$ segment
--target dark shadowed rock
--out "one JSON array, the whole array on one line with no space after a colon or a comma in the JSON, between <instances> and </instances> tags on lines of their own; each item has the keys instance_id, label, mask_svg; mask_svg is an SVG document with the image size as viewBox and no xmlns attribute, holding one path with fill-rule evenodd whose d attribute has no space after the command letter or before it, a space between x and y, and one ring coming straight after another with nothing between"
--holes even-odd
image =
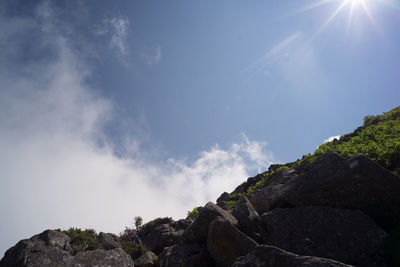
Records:
<instances>
[{"instance_id":1,"label":"dark shadowed rock","mask_svg":"<svg viewBox=\"0 0 400 267\"><path fill-rule=\"evenodd\" d=\"M170 218L160 218L162 219L157 219L152 223L146 226L140 230L139 234L144 245L151 249L154 253L158 254L162 251L164 247L174 246L184 231L190 224L191 220L183 220L175 221Z\"/></svg>"},{"instance_id":2,"label":"dark shadowed rock","mask_svg":"<svg viewBox=\"0 0 400 267\"><path fill-rule=\"evenodd\" d=\"M98 236L99 240L101 244L104 248L105 250L109 250L119 248L121 248L121 244L119 243L119 239L117 235L110 233L106 233L100 232Z\"/></svg>"},{"instance_id":3,"label":"dark shadowed rock","mask_svg":"<svg viewBox=\"0 0 400 267\"><path fill-rule=\"evenodd\" d=\"M380 228L367 216L361 212L328 207L307 206L307 207L288 208L284 209L278 208L268 213L263 214L262 218L267 232L263 242L268 245L272 245L296 254L321 257L336 260L348 264L359 266L384 266L384 241L387 234Z\"/></svg>"},{"instance_id":4,"label":"dark shadowed rock","mask_svg":"<svg viewBox=\"0 0 400 267\"><path fill-rule=\"evenodd\" d=\"M247 192L248 188L255 185L255 184L260 181L265 177L261 174L259 174L254 177L252 177L248 178L246 182L244 182L235 189L231 194L243 193Z\"/></svg>"},{"instance_id":5,"label":"dark shadowed rock","mask_svg":"<svg viewBox=\"0 0 400 267\"><path fill-rule=\"evenodd\" d=\"M156 260L157 262L157 257L153 252L149 251L144 254L138 259L134 261L134 263L135 267L151 267L155 266Z\"/></svg>"},{"instance_id":6,"label":"dark shadowed rock","mask_svg":"<svg viewBox=\"0 0 400 267\"><path fill-rule=\"evenodd\" d=\"M67 266L81 267L102 266L116 266L133 267L134 264L130 256L126 253L120 248L110 250L98 250L84 251L77 253L71 263L67 264ZM60 266L58 265L52 265L55 266Z\"/></svg>"},{"instance_id":7,"label":"dark shadowed rock","mask_svg":"<svg viewBox=\"0 0 400 267\"><path fill-rule=\"evenodd\" d=\"M309 267L351 267L351 265L347 265L339 262L327 259L315 257L307 256L300 256L280 249L272 246L262 245L254 248L250 253L245 256L239 258L231 267L296 267L304 266Z\"/></svg>"},{"instance_id":8,"label":"dark shadowed rock","mask_svg":"<svg viewBox=\"0 0 400 267\"><path fill-rule=\"evenodd\" d=\"M261 219L258 213L253 206L246 197L243 197L241 201L238 202L232 211L232 215L238 220L238 228L243 232L256 241L261 242L260 232L263 230L262 225Z\"/></svg>"},{"instance_id":9,"label":"dark shadowed rock","mask_svg":"<svg viewBox=\"0 0 400 267\"><path fill-rule=\"evenodd\" d=\"M327 153L312 163L307 165L298 167L294 172L287 172L283 175L271 178L263 189L255 193L249 200L260 214L278 208L313 205L337 207L349 209L360 210L369 216L379 225L386 230L390 230L399 225L400 221L400 177L395 175L362 155L357 155L347 160L336 153Z\"/></svg>"},{"instance_id":10,"label":"dark shadowed rock","mask_svg":"<svg viewBox=\"0 0 400 267\"><path fill-rule=\"evenodd\" d=\"M225 210L210 201L206 206L201 209L195 219L192 223L184 232L180 240L184 243L192 243L205 244L208 235L210 223L217 217L220 216L224 218L236 226L238 223L236 218L232 216L229 212Z\"/></svg>"},{"instance_id":11,"label":"dark shadowed rock","mask_svg":"<svg viewBox=\"0 0 400 267\"><path fill-rule=\"evenodd\" d=\"M225 267L231 266L239 256L245 255L251 251L257 244L256 242L245 234L240 231L227 220L221 217L218 217L211 223L207 240L207 247L210 254L216 262L218 266Z\"/></svg>"},{"instance_id":12,"label":"dark shadowed rock","mask_svg":"<svg viewBox=\"0 0 400 267\"><path fill-rule=\"evenodd\" d=\"M231 194L230 194L226 192L222 193L224 194L221 194L219 198L217 199L216 204L222 208L225 209L227 209L226 204L227 200L228 201L232 198Z\"/></svg>"},{"instance_id":13,"label":"dark shadowed rock","mask_svg":"<svg viewBox=\"0 0 400 267\"><path fill-rule=\"evenodd\" d=\"M120 248L109 250L103 250L83 251L74 255L73 251L70 245L71 239L66 235L60 232L51 230L47 230L40 234L32 237L32 238L20 241L17 245L8 250L3 258L0 262L0 266L4 267L13 266L45 267L48 266L78 266L82 267L89 266L133 266L133 262L130 256Z\"/></svg>"},{"instance_id":14,"label":"dark shadowed rock","mask_svg":"<svg viewBox=\"0 0 400 267\"><path fill-rule=\"evenodd\" d=\"M72 255L73 251L70 245L70 238L66 235L60 232L51 230L46 230L40 234L36 235L29 239L22 240L13 247L7 250L0 262L0 266L4 267L9 266L56 266L68 264L73 259Z\"/></svg>"},{"instance_id":15,"label":"dark shadowed rock","mask_svg":"<svg viewBox=\"0 0 400 267\"><path fill-rule=\"evenodd\" d=\"M195 244L188 245L180 244L171 247L165 248L161 254L159 255L157 263L159 267L211 267L215 266L215 263L205 248Z\"/></svg>"}]
</instances>

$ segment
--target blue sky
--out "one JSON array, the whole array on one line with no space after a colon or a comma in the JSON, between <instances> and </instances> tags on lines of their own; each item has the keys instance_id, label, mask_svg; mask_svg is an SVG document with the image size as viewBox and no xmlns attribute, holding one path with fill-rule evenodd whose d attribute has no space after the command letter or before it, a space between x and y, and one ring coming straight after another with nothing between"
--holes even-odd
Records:
<instances>
[{"instance_id":1,"label":"blue sky","mask_svg":"<svg viewBox=\"0 0 400 267\"><path fill-rule=\"evenodd\" d=\"M382 113L399 105L400 59L400 2L393 0L331 0L251 1L137 1L67 1L61 2L0 0L0 88L1 92L0 105L0 209L2 213L0 254L18 241L49 228L92 227L100 231L118 232L131 223L134 216L141 215L146 221L161 216L184 217L189 209L215 199L224 191L230 191L248 177L265 170L270 163L294 161L304 154L311 153L327 138L350 132L360 125L365 115Z\"/></svg>"}]
</instances>

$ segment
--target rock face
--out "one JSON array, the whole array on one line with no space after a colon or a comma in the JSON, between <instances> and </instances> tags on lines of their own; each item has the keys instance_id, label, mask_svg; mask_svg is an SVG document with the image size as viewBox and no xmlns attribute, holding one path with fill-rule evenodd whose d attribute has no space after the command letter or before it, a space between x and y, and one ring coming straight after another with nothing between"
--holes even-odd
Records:
<instances>
[{"instance_id":1,"label":"rock face","mask_svg":"<svg viewBox=\"0 0 400 267\"><path fill-rule=\"evenodd\" d=\"M147 252L138 259L134 261L134 263L135 267L151 267L155 266L156 262L158 258L157 257L154 253L149 251L150 252Z\"/></svg>"},{"instance_id":2,"label":"rock face","mask_svg":"<svg viewBox=\"0 0 400 267\"><path fill-rule=\"evenodd\" d=\"M243 232L256 241L261 243L261 236L260 236L263 231L262 222L260 217L258 213L253 206L246 197L242 197L244 198L236 205L232 211L232 215L238 220L238 228Z\"/></svg>"},{"instance_id":3,"label":"rock face","mask_svg":"<svg viewBox=\"0 0 400 267\"><path fill-rule=\"evenodd\" d=\"M101 243L105 250L110 250L118 248L121 248L121 244L119 243L119 239L117 235L110 233L106 233L100 232L98 236Z\"/></svg>"},{"instance_id":4,"label":"rock face","mask_svg":"<svg viewBox=\"0 0 400 267\"><path fill-rule=\"evenodd\" d=\"M224 218L237 227L238 222L236 218L232 216L229 212L225 210L213 203L209 201L204 208L200 209L199 213L195 219L192 223L185 231L182 236L182 241L189 244L192 243L196 243L204 245L206 242L209 230L209 227L212 221L219 216Z\"/></svg>"},{"instance_id":5,"label":"rock face","mask_svg":"<svg viewBox=\"0 0 400 267\"><path fill-rule=\"evenodd\" d=\"M215 266L215 262L214 262L206 249L196 244L191 244L187 245L181 244L183 245L176 245L171 247L165 248L163 252L159 255L159 259L157 263L159 267L211 267Z\"/></svg>"},{"instance_id":6,"label":"rock face","mask_svg":"<svg viewBox=\"0 0 400 267\"><path fill-rule=\"evenodd\" d=\"M278 208L301 206L307 206L311 205L337 207L356 210L360 210L370 217L380 226L386 230L390 230L399 225L400 223L400 178L362 155L357 155L347 160L336 153L327 153L311 164L295 171L289 172L274 179L271 179L263 189L255 193L250 201L260 214Z\"/></svg>"},{"instance_id":7,"label":"rock face","mask_svg":"<svg viewBox=\"0 0 400 267\"><path fill-rule=\"evenodd\" d=\"M250 253L245 256L239 258L232 266L233 267L297 267L301 266L312 267L351 267L351 265L346 265L332 260L315 257L305 256L301 256L294 254L288 252L272 246L261 245L254 248Z\"/></svg>"},{"instance_id":8,"label":"rock face","mask_svg":"<svg viewBox=\"0 0 400 267\"><path fill-rule=\"evenodd\" d=\"M70 245L70 238L66 235L57 231L47 230L42 233L26 240L22 240L13 247L8 250L3 258L0 262L0 266L4 267L13 266L28 266L32 267L47 266L93 266L97 265L110 266L133 266L133 262L129 255L119 248L106 251L107 250L98 250L78 252L75 256Z\"/></svg>"},{"instance_id":9,"label":"rock face","mask_svg":"<svg viewBox=\"0 0 400 267\"><path fill-rule=\"evenodd\" d=\"M302 255L314 256L336 260L348 264L359 266L384 266L385 260L383 251L386 232L380 228L368 217L360 211L347 210L336 208L327 207L307 206L308 207L288 208L284 209L278 208L268 213L262 214L262 219L265 225L267 232L263 243L275 246L290 252Z\"/></svg>"},{"instance_id":10,"label":"rock face","mask_svg":"<svg viewBox=\"0 0 400 267\"><path fill-rule=\"evenodd\" d=\"M251 251L254 247L258 245L256 242L240 231L228 221L222 217L218 217L211 223L210 227L207 242L207 246L208 250L213 258L216 262L218 266L225 267L231 266L239 256L242 256L246 254Z\"/></svg>"}]
</instances>

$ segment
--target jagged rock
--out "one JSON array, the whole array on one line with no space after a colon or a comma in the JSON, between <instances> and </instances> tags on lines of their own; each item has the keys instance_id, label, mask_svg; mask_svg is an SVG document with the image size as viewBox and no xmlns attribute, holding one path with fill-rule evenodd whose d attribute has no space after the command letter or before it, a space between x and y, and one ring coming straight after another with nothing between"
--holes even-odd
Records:
<instances>
[{"instance_id":1,"label":"jagged rock","mask_svg":"<svg viewBox=\"0 0 400 267\"><path fill-rule=\"evenodd\" d=\"M100 232L98 236L100 242L104 248L104 249L109 250L119 248L121 248L121 244L119 243L119 239L117 235L110 233L108 233Z\"/></svg>"},{"instance_id":2,"label":"jagged rock","mask_svg":"<svg viewBox=\"0 0 400 267\"><path fill-rule=\"evenodd\" d=\"M238 186L231 194L243 193L247 192L248 188L254 185L258 182L264 178L262 174L259 174L254 177L251 177L247 179L247 181Z\"/></svg>"},{"instance_id":3,"label":"jagged rock","mask_svg":"<svg viewBox=\"0 0 400 267\"><path fill-rule=\"evenodd\" d=\"M129 255L119 248L108 251L104 250L84 251L80 252L75 255L70 245L71 239L66 235L60 232L51 230L47 230L40 234L32 237L32 238L20 241L13 247L8 250L3 258L0 262L0 267L17 266L41 267L52 266L82 266L80 267L97 265L106 266L133 266L133 262Z\"/></svg>"},{"instance_id":4,"label":"jagged rock","mask_svg":"<svg viewBox=\"0 0 400 267\"><path fill-rule=\"evenodd\" d=\"M260 214L279 207L283 208L288 207L313 205L337 207L358 210L362 211L369 216L380 226L386 230L390 230L399 225L400 221L400 177L395 175L362 155L357 155L347 160L336 153L327 153L312 163L304 166L300 166L296 171L287 172L283 175L271 178L263 189L255 193L249 200Z\"/></svg>"},{"instance_id":5,"label":"jagged rock","mask_svg":"<svg viewBox=\"0 0 400 267\"><path fill-rule=\"evenodd\" d=\"M224 218L234 225L236 226L238 223L237 219L231 215L228 211L225 210L210 201L206 206L201 209L195 219L192 223L184 232L181 237L181 241L188 244L192 243L205 244L208 235L210 223L217 217L220 216Z\"/></svg>"},{"instance_id":6,"label":"jagged rock","mask_svg":"<svg viewBox=\"0 0 400 267\"><path fill-rule=\"evenodd\" d=\"M224 194L221 194L219 198L217 199L216 204L222 208L225 209L227 209L226 204L227 200L228 201L232 198L231 194L230 194L226 192L222 193Z\"/></svg>"},{"instance_id":7,"label":"jagged rock","mask_svg":"<svg viewBox=\"0 0 400 267\"><path fill-rule=\"evenodd\" d=\"M157 257L153 252L149 251L144 254L138 259L134 261L134 263L135 267L151 267L155 266L156 260L157 262Z\"/></svg>"},{"instance_id":8,"label":"jagged rock","mask_svg":"<svg viewBox=\"0 0 400 267\"><path fill-rule=\"evenodd\" d=\"M175 221L170 218L162 218L156 220L151 224L140 230L139 234L144 245L151 249L154 253L159 254L163 249L163 248L175 245L178 241L179 237L183 234L184 230L189 226L191 220L185 220Z\"/></svg>"},{"instance_id":9,"label":"jagged rock","mask_svg":"<svg viewBox=\"0 0 400 267\"><path fill-rule=\"evenodd\" d=\"M267 232L264 238L264 244L275 246L290 252L302 255L314 256L336 260L348 264L359 266L384 266L384 243L387 233L380 228L367 216L359 211L347 210L329 207L305 206L307 207L287 208L277 208L268 213L263 214L262 217Z\"/></svg>"},{"instance_id":10,"label":"jagged rock","mask_svg":"<svg viewBox=\"0 0 400 267\"><path fill-rule=\"evenodd\" d=\"M0 266L4 267L9 266L54 266L66 264L71 261L73 257L72 255L73 251L70 245L70 238L66 235L60 232L51 230L46 230L40 234L36 235L29 239L22 240L13 247L7 250L0 262Z\"/></svg>"},{"instance_id":11,"label":"jagged rock","mask_svg":"<svg viewBox=\"0 0 400 267\"><path fill-rule=\"evenodd\" d=\"M258 245L255 241L240 231L227 220L221 217L218 217L211 223L207 240L207 247L209 252L213 258L216 262L218 266L225 267L231 266L239 256L245 255Z\"/></svg>"},{"instance_id":12,"label":"jagged rock","mask_svg":"<svg viewBox=\"0 0 400 267\"><path fill-rule=\"evenodd\" d=\"M72 261L66 265L68 266L81 267L102 266L115 266L134 267L134 264L130 256L126 253L120 248L110 250L95 250L78 252ZM52 265L55 266L60 266L58 265Z\"/></svg>"},{"instance_id":13,"label":"jagged rock","mask_svg":"<svg viewBox=\"0 0 400 267\"><path fill-rule=\"evenodd\" d=\"M261 241L260 232L263 231L261 218L258 213L253 206L246 197L243 197L241 201L238 202L232 211L232 215L238 220L238 228L243 232L256 241L259 242Z\"/></svg>"},{"instance_id":14,"label":"jagged rock","mask_svg":"<svg viewBox=\"0 0 400 267\"><path fill-rule=\"evenodd\" d=\"M165 248L162 253L158 256L157 266L162 267L211 267L215 266L215 263L205 248L196 244L190 244L188 245L180 244L174 246Z\"/></svg>"},{"instance_id":15,"label":"jagged rock","mask_svg":"<svg viewBox=\"0 0 400 267\"><path fill-rule=\"evenodd\" d=\"M253 266L262 267L297 267L301 266L314 267L351 267L351 265L347 265L339 262L327 259L315 257L307 256L301 256L285 251L273 246L262 245L254 248L250 253L245 256L239 258L231 267L255 267Z\"/></svg>"}]
</instances>

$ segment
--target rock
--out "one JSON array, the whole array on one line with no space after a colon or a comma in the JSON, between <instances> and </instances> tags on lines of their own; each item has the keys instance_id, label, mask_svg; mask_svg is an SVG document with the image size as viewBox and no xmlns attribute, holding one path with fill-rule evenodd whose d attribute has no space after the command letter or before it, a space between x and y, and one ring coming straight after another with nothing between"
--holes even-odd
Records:
<instances>
[{"instance_id":1,"label":"rock","mask_svg":"<svg viewBox=\"0 0 400 267\"><path fill-rule=\"evenodd\" d=\"M0 266L4 267L9 266L55 266L64 265L70 262L73 257L72 255L73 251L70 245L70 238L66 235L60 232L51 230L46 230L40 234L36 235L29 239L22 240L13 247L7 250L0 262Z\"/></svg>"},{"instance_id":2,"label":"rock","mask_svg":"<svg viewBox=\"0 0 400 267\"><path fill-rule=\"evenodd\" d=\"M78 252L74 258L71 263L67 264L67 266L85 267L98 266L116 266L133 267L134 264L130 256L126 253L120 248L110 250L95 250ZM60 266L58 265L52 265L55 266Z\"/></svg>"},{"instance_id":3,"label":"rock","mask_svg":"<svg viewBox=\"0 0 400 267\"><path fill-rule=\"evenodd\" d=\"M195 244L186 245L180 244L171 247L165 248L161 254L160 254L157 262L157 266L162 267L211 267L215 266L215 263L205 248Z\"/></svg>"},{"instance_id":4,"label":"rock","mask_svg":"<svg viewBox=\"0 0 400 267\"><path fill-rule=\"evenodd\" d=\"M121 244L119 243L119 239L117 235L109 233L106 233L100 232L98 236L100 242L104 248L105 250L109 250L119 248L121 248Z\"/></svg>"},{"instance_id":5,"label":"rock","mask_svg":"<svg viewBox=\"0 0 400 267\"><path fill-rule=\"evenodd\" d=\"M238 223L237 219L231 215L228 211L225 210L210 201L206 206L201 209L195 219L190 226L186 229L182 235L181 240L182 242L187 244L196 243L203 245L206 243L207 238L209 230L209 227L211 223L216 217L220 216L224 218L236 226Z\"/></svg>"},{"instance_id":6,"label":"rock","mask_svg":"<svg viewBox=\"0 0 400 267\"><path fill-rule=\"evenodd\" d=\"M335 261L327 259L315 257L307 256L301 256L285 251L273 246L262 245L254 248L250 253L245 256L239 258L231 267L255 267L253 266L262 267L297 267L301 266L314 267L351 267L351 265L346 265L342 263Z\"/></svg>"},{"instance_id":7,"label":"rock","mask_svg":"<svg viewBox=\"0 0 400 267\"><path fill-rule=\"evenodd\" d=\"M143 229L140 230L139 234L144 245L148 247L152 251L158 255L163 249L163 248L175 245L178 241L178 240L190 223L190 220L181 220L177 222L169 218L161 218L163 219L158 219L152 224L147 226Z\"/></svg>"},{"instance_id":8,"label":"rock","mask_svg":"<svg viewBox=\"0 0 400 267\"><path fill-rule=\"evenodd\" d=\"M258 182L264 178L265 177L261 174L259 174L254 177L252 177L248 178L246 182L244 182L235 189L231 194L243 193L247 192L248 188L255 185Z\"/></svg>"},{"instance_id":9,"label":"rock","mask_svg":"<svg viewBox=\"0 0 400 267\"><path fill-rule=\"evenodd\" d=\"M258 245L255 241L240 231L227 220L222 217L218 217L211 223L207 240L207 247L210 254L216 262L218 266L224 267L228 267L232 265L239 256L245 255L251 251L254 247Z\"/></svg>"},{"instance_id":10,"label":"rock","mask_svg":"<svg viewBox=\"0 0 400 267\"><path fill-rule=\"evenodd\" d=\"M138 259L134 261L134 263L135 267L151 267L155 266L156 260L157 262L157 257L153 252L149 251L144 254Z\"/></svg>"},{"instance_id":11,"label":"rock","mask_svg":"<svg viewBox=\"0 0 400 267\"><path fill-rule=\"evenodd\" d=\"M230 200L232 198L231 194L230 194L226 192L224 192L224 193L220 195L220 196L217 200L216 202L218 206L219 206L224 209L227 209L226 204L226 202Z\"/></svg>"},{"instance_id":12,"label":"rock","mask_svg":"<svg viewBox=\"0 0 400 267\"><path fill-rule=\"evenodd\" d=\"M277 208L268 213L263 214L262 218L267 232L263 239L265 244L275 246L290 252L302 255L314 256L336 260L348 264L358 266L384 266L384 243L387 233L380 228L367 216L359 211L347 210L329 207L305 206L307 207L287 208Z\"/></svg>"},{"instance_id":13,"label":"rock","mask_svg":"<svg viewBox=\"0 0 400 267\"><path fill-rule=\"evenodd\" d=\"M232 211L232 215L238 220L238 228L243 232L256 241L261 242L260 232L263 231L261 218L253 206L246 197L243 197L241 201L238 202Z\"/></svg>"},{"instance_id":14,"label":"rock","mask_svg":"<svg viewBox=\"0 0 400 267\"><path fill-rule=\"evenodd\" d=\"M46 230L46 231L29 239L23 240L17 243L18 244L8 250L3 258L0 262L0 267L17 266L42 267L51 266L78 266L82 267L89 266L127 266L125 267L133 266L133 262L130 256L120 248L109 250L101 250L85 251L79 252L75 255L70 245L71 239L66 235L60 232L51 230Z\"/></svg>"},{"instance_id":15,"label":"rock","mask_svg":"<svg viewBox=\"0 0 400 267\"><path fill-rule=\"evenodd\" d=\"M272 177L263 189L255 193L249 200L260 214L271 210L275 208L280 208L312 205L337 207L362 211L369 216L380 226L387 231L391 230L400 224L400 181L400 177L395 175L362 155L357 155L347 160L336 153L327 153L314 162L310 164L298 167L295 171L287 172L283 175Z\"/></svg>"}]
</instances>

